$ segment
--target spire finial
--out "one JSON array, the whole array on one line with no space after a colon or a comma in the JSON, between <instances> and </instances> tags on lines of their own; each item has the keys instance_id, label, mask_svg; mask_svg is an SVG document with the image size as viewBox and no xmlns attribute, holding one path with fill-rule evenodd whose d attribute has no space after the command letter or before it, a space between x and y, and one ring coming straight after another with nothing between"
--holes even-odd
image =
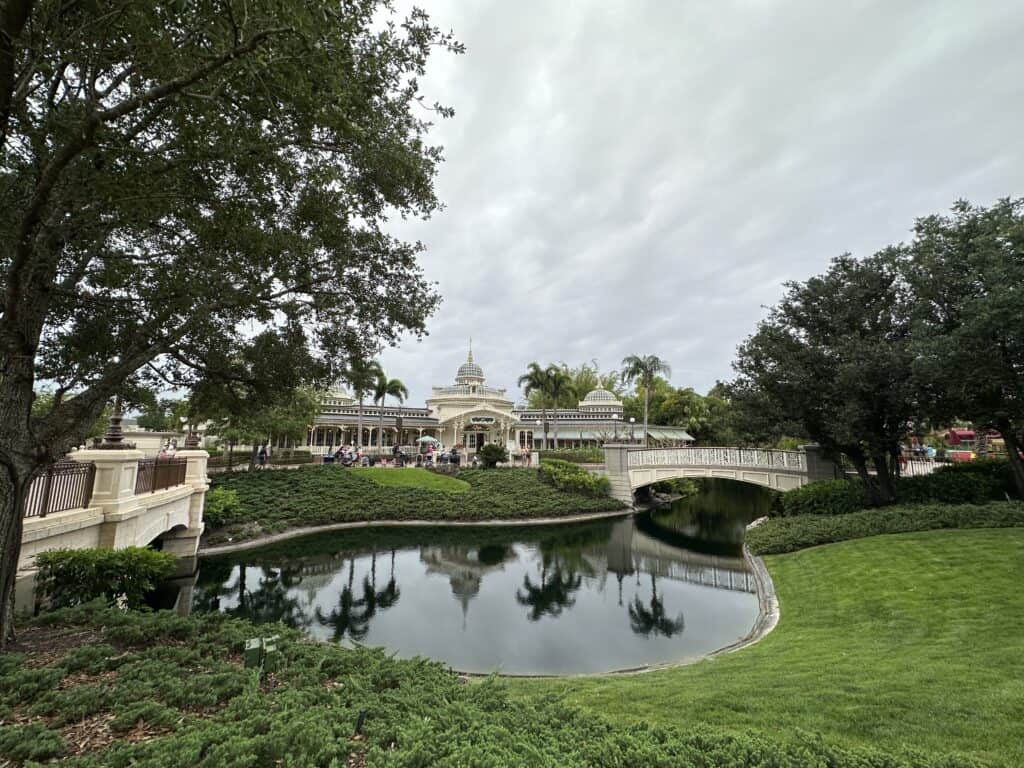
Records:
<instances>
[{"instance_id":1,"label":"spire finial","mask_svg":"<svg viewBox=\"0 0 1024 768\"><path fill-rule=\"evenodd\" d=\"M469 362L473 362L472 343L472 337L470 337L469 340L469 348L467 360Z\"/></svg>"}]
</instances>

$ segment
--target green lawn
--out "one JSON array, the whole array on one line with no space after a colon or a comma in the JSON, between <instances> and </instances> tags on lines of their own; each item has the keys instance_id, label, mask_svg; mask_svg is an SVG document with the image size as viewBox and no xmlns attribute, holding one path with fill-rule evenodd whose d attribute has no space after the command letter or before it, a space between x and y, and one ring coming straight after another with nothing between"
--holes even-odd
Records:
<instances>
[{"instance_id":1,"label":"green lawn","mask_svg":"<svg viewBox=\"0 0 1024 768\"><path fill-rule=\"evenodd\" d=\"M1024 764L1024 529L927 532L867 538L766 558L780 598L782 617L778 628L757 645L733 654L681 668L636 676L518 683L521 695L548 692L566 693L568 701L621 720L690 727L703 724L734 733L758 731L772 737L792 738L800 731L818 732L838 744L964 752L1006 767Z\"/></svg>"},{"instance_id":2,"label":"green lawn","mask_svg":"<svg viewBox=\"0 0 1024 768\"><path fill-rule=\"evenodd\" d=\"M422 468L409 467L411 468L363 468L354 470L360 474L367 476L379 485L391 487L402 487L419 488L450 493L465 491L470 487L469 483L452 476L439 474Z\"/></svg>"},{"instance_id":3,"label":"green lawn","mask_svg":"<svg viewBox=\"0 0 1024 768\"><path fill-rule=\"evenodd\" d=\"M377 519L459 521L550 518L622 509L624 505L614 499L561 491L541 481L535 469L461 470L456 477L436 475L420 468L344 468L332 466L312 466L287 471L236 473L215 476L211 486L236 492L238 503L230 509L206 515L208 545L231 539L237 541L297 528Z\"/></svg>"}]
</instances>

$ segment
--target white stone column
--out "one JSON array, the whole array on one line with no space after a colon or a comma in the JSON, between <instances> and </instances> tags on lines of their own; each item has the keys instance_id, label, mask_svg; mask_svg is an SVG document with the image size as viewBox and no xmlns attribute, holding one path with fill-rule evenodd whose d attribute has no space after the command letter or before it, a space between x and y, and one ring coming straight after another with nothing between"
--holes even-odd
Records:
<instances>
[{"instance_id":1,"label":"white stone column","mask_svg":"<svg viewBox=\"0 0 1024 768\"><path fill-rule=\"evenodd\" d=\"M135 489L139 460L145 458L145 454L141 451L133 449L116 450L84 449L75 452L72 456L75 461L95 463L96 469L91 505L103 508L105 514L127 511L137 506L135 499Z\"/></svg>"},{"instance_id":2,"label":"white stone column","mask_svg":"<svg viewBox=\"0 0 1024 768\"><path fill-rule=\"evenodd\" d=\"M179 450L175 457L187 459L184 485L191 486L192 492L189 501L188 528L175 530L163 535L163 550L180 558L190 558L196 556L200 538L204 530L203 514L206 493L209 488L209 482L207 471L208 452L201 450Z\"/></svg>"}]
</instances>

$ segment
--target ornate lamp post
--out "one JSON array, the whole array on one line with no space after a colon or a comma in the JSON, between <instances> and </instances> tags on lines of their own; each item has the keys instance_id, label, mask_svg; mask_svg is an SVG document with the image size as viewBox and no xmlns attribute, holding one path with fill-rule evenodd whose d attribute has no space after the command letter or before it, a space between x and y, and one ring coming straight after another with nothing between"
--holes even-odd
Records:
<instances>
[{"instance_id":1,"label":"ornate lamp post","mask_svg":"<svg viewBox=\"0 0 1024 768\"><path fill-rule=\"evenodd\" d=\"M105 450L130 450L135 448L135 444L124 441L121 424L123 417L122 405L120 395L115 397L114 409L110 417L108 426L99 445L95 445L94 447Z\"/></svg>"},{"instance_id":2,"label":"ornate lamp post","mask_svg":"<svg viewBox=\"0 0 1024 768\"><path fill-rule=\"evenodd\" d=\"M539 433L544 422L540 419L537 419L536 423ZM545 441L542 444L541 449L543 450L547 448L546 443L546 434L542 439Z\"/></svg>"},{"instance_id":3,"label":"ornate lamp post","mask_svg":"<svg viewBox=\"0 0 1024 768\"><path fill-rule=\"evenodd\" d=\"M635 438L634 433L635 417L630 417L629 421L630 423L630 441L633 442Z\"/></svg>"}]
</instances>

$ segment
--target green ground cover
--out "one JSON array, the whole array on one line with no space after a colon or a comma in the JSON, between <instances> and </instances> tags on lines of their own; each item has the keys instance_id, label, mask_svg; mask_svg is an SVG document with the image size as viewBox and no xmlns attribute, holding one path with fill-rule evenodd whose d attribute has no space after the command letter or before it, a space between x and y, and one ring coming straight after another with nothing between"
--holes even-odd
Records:
<instances>
[{"instance_id":1,"label":"green ground cover","mask_svg":"<svg viewBox=\"0 0 1024 768\"><path fill-rule=\"evenodd\" d=\"M409 467L405 468L362 468L354 470L371 479L379 485L391 487L402 487L419 488L452 493L464 491L470 488L469 483L465 481L449 475L444 475L421 468Z\"/></svg>"},{"instance_id":2,"label":"green ground cover","mask_svg":"<svg viewBox=\"0 0 1024 768\"><path fill-rule=\"evenodd\" d=\"M1000 530L945 530L866 538L765 558L780 598L782 617L777 629L752 648L686 667L629 677L517 682L517 689L526 699L541 694L563 694L567 701L619 721L712 728L735 734L759 733L783 740L816 731L832 744L874 746L888 750L912 747L935 753L954 751L1006 768L1024 765L1024 589L1024 528Z\"/></svg>"},{"instance_id":3,"label":"green ground cover","mask_svg":"<svg viewBox=\"0 0 1024 768\"><path fill-rule=\"evenodd\" d=\"M813 736L788 734L786 738L695 727L693 713L680 708L661 713L682 727L627 723L620 713L631 702L622 700L607 718L548 694L510 696L510 684L494 678L471 684L425 660L397 661L382 652L301 641L293 629L251 625L216 613L186 619L167 612L145 614L88 606L44 616L20 631L19 647L0 657L0 758L12 765L58 760L72 768L245 768L256 766L393 766L403 768L510 767L617 768L966 768L976 763L955 757L893 753L892 749L837 746ZM247 637L279 633L276 670L244 669L241 650ZM891 718L897 713L888 702L880 702L875 717ZM629 693L632 700L643 698L644 677ZM354 734L361 711L366 714L360 735ZM994 731L1007 720L1005 715L990 723ZM1008 735L992 734L991 748Z\"/></svg>"},{"instance_id":4,"label":"green ground cover","mask_svg":"<svg viewBox=\"0 0 1024 768\"><path fill-rule=\"evenodd\" d=\"M540 481L534 469L462 470L454 482L467 484L459 493L431 488L381 484L375 478L400 477L400 469L380 469L376 475L366 469L314 466L287 471L244 473L213 477L212 488L235 492L238 501L218 514L216 523L208 523L207 543L214 544L231 539L237 541L298 527L377 519L402 520L475 520L544 518L622 509L624 505L608 496L602 498L564 492Z\"/></svg>"},{"instance_id":5,"label":"green ground cover","mask_svg":"<svg viewBox=\"0 0 1024 768\"><path fill-rule=\"evenodd\" d=\"M896 506L830 516L813 514L782 518L771 518L745 533L745 542L754 555L780 554L829 543L884 534L903 533L941 529L993 528L1024 527L1024 501L1003 501L978 504L928 504Z\"/></svg>"}]
</instances>

